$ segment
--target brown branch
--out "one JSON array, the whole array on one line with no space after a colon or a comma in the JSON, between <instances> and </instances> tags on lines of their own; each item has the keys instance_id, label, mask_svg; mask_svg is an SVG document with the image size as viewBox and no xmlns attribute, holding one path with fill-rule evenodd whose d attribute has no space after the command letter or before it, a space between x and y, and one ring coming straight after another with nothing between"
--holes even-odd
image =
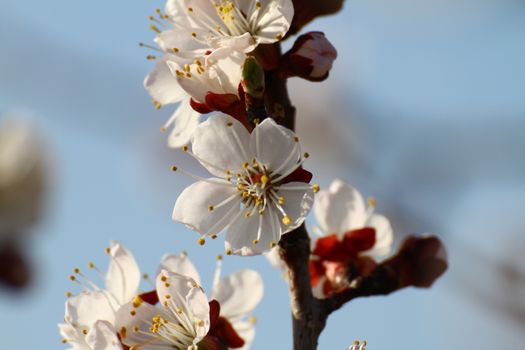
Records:
<instances>
[{"instance_id":1,"label":"brown branch","mask_svg":"<svg viewBox=\"0 0 525 350\"><path fill-rule=\"evenodd\" d=\"M405 241L397 254L379 265L367 276L354 278L350 284L350 288L325 300L319 300L313 296L310 279L309 265L311 250L310 239L304 225L282 236L279 245L279 255L288 267L289 287L293 328L293 350L317 350L318 338L325 327L328 316L348 302L356 298L377 295L386 295L408 286L425 287L430 287L434 281L443 274L447 267L445 250L441 242L435 237L418 238L409 236ZM287 87L287 80L275 70L265 71L265 103L268 116L273 118L278 123L292 130L295 130L295 115L296 111L289 98ZM267 51L279 56L281 51L278 43L272 48L266 47Z\"/></svg>"},{"instance_id":2,"label":"brown branch","mask_svg":"<svg viewBox=\"0 0 525 350\"><path fill-rule=\"evenodd\" d=\"M310 239L303 224L301 227L287 234L283 235L279 243L281 259L285 262L288 267L289 288L292 312L294 350L315 350L317 347L318 339L326 324L328 314L321 301L317 299L313 296L310 284L309 262L310 254Z\"/></svg>"}]
</instances>

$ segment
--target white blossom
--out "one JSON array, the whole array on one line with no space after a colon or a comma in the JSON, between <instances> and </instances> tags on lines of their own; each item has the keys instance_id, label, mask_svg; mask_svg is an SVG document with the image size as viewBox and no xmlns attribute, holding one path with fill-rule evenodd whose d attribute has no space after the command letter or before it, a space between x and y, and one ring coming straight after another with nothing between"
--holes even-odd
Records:
<instances>
[{"instance_id":1,"label":"white blossom","mask_svg":"<svg viewBox=\"0 0 525 350\"><path fill-rule=\"evenodd\" d=\"M178 58L166 53L157 63L153 69L146 77L144 83L145 88L153 98L155 105L159 108L163 105L179 103L175 111L161 129L166 132L169 128L173 128L168 138L168 145L173 148L178 148L188 144L193 131L200 121L201 116L199 112L194 111L190 104L191 96L182 89L176 78L171 72L167 64L169 60Z\"/></svg>"},{"instance_id":2,"label":"white blossom","mask_svg":"<svg viewBox=\"0 0 525 350\"><path fill-rule=\"evenodd\" d=\"M138 266L132 254L118 242L111 242L110 246L106 251L111 259L108 270L104 277L105 281L105 288L100 288L77 268L73 271L76 273L69 278L73 281L79 283L85 290L79 294L71 297L66 301L64 323L59 325L59 330L65 342L72 346L72 349L78 350L82 349L103 350L120 349L120 342L116 342L115 316L119 307L132 300L137 294L141 278ZM91 262L90 269L98 269ZM107 344L107 347L101 345L96 346L93 344Z\"/></svg>"},{"instance_id":3,"label":"white blossom","mask_svg":"<svg viewBox=\"0 0 525 350\"><path fill-rule=\"evenodd\" d=\"M300 167L307 155L302 155L298 137L291 131L277 124L270 118L257 125L251 135L241 123L227 115L220 114L211 117L197 127L192 138L192 155L215 177L202 179L185 189L177 199L173 213L173 219L182 223L201 234L199 242L203 244L206 237L215 238L221 231L226 231L226 254L252 255L264 253L274 247L280 239L281 235L291 231L301 225L311 208L314 192L319 186L296 181L285 183L286 178Z\"/></svg>"},{"instance_id":4,"label":"white blossom","mask_svg":"<svg viewBox=\"0 0 525 350\"><path fill-rule=\"evenodd\" d=\"M333 181L328 189L319 191L314 206L315 217L322 235L337 234L341 240L345 233L354 230L370 227L375 229L376 236L375 243L372 249L362 252L361 255L373 256L377 257L389 254L393 241L393 232L389 221L385 216L374 213L375 201L371 198L367 206L360 191L338 179Z\"/></svg>"},{"instance_id":5,"label":"white blossom","mask_svg":"<svg viewBox=\"0 0 525 350\"><path fill-rule=\"evenodd\" d=\"M132 348L144 350L196 350L199 342L204 339L210 329L210 309L208 299L201 287L192 278L162 269L157 277L156 282L156 290L160 303L159 307L148 304L138 297L120 308L116 317L117 328L119 329L122 342Z\"/></svg>"},{"instance_id":6,"label":"white blossom","mask_svg":"<svg viewBox=\"0 0 525 350\"><path fill-rule=\"evenodd\" d=\"M222 257L219 256L216 271L215 271L210 299L214 299L218 301L220 305L220 316L228 320L231 324L239 336L245 341L245 345L238 350L245 350L249 349L255 336L255 329L254 318L252 314L254 310L261 300L264 293L262 277L256 271L248 269L244 269L222 278L221 273ZM186 254L171 254L165 256L162 260L161 267L167 270L181 274L190 277L200 285L200 275Z\"/></svg>"},{"instance_id":7,"label":"white blossom","mask_svg":"<svg viewBox=\"0 0 525 350\"><path fill-rule=\"evenodd\" d=\"M294 12L292 0L167 0L165 20L174 28L159 33L156 40L160 47L178 54L194 57L203 56L206 52L223 47L228 47L247 53L255 49L258 44L270 44L280 40L285 36L290 27Z\"/></svg>"}]
</instances>

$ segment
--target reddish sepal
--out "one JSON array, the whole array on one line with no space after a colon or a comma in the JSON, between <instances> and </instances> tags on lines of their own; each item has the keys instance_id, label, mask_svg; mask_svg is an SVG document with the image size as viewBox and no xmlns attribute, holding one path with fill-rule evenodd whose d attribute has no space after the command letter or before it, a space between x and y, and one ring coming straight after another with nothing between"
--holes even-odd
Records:
<instances>
[{"instance_id":1,"label":"reddish sepal","mask_svg":"<svg viewBox=\"0 0 525 350\"><path fill-rule=\"evenodd\" d=\"M310 183L310 180L311 182L313 176L311 172L308 171L301 167L298 167L296 170L289 175L283 179L282 183L299 182Z\"/></svg>"}]
</instances>

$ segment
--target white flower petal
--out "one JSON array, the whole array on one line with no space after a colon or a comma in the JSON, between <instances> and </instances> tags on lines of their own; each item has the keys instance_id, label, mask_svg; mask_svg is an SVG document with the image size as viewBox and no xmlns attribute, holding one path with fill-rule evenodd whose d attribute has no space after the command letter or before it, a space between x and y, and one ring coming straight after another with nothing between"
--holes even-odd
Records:
<instances>
[{"instance_id":1,"label":"white flower petal","mask_svg":"<svg viewBox=\"0 0 525 350\"><path fill-rule=\"evenodd\" d=\"M73 325L83 328L90 329L97 320L104 320L113 323L115 318L115 307L110 300L110 296L105 291L97 291L93 292L86 292L71 298L66 301L65 320Z\"/></svg>"},{"instance_id":2,"label":"white flower petal","mask_svg":"<svg viewBox=\"0 0 525 350\"><path fill-rule=\"evenodd\" d=\"M254 35L259 43L264 44L273 43L280 40L285 36L289 29L294 15L294 9L292 0L273 0L266 6L261 7L261 9L264 13L256 23L257 26Z\"/></svg>"},{"instance_id":3,"label":"white flower petal","mask_svg":"<svg viewBox=\"0 0 525 350\"><path fill-rule=\"evenodd\" d=\"M214 289L212 298L216 299L221 304L221 316L230 319L240 318L246 316L252 312L262 299L264 291L262 277L254 270L244 269L220 280L218 284Z\"/></svg>"},{"instance_id":4,"label":"white flower petal","mask_svg":"<svg viewBox=\"0 0 525 350\"><path fill-rule=\"evenodd\" d=\"M273 209L269 210L267 209L263 215L259 215L257 212L248 218L243 215L238 218L227 231L225 239L225 247L227 251L231 251L233 254L245 256L257 255L270 251L272 243L277 243L281 237L280 220L277 213ZM261 233L258 244L253 243L257 238L259 229Z\"/></svg>"},{"instance_id":5,"label":"white flower petal","mask_svg":"<svg viewBox=\"0 0 525 350\"><path fill-rule=\"evenodd\" d=\"M184 254L179 255L173 254L164 255L161 261L159 273L162 269L185 276L189 277L196 281L197 284L201 285L200 275L197 270L188 257Z\"/></svg>"},{"instance_id":6,"label":"white flower petal","mask_svg":"<svg viewBox=\"0 0 525 350\"><path fill-rule=\"evenodd\" d=\"M277 171L281 174L288 170L297 168L298 161L301 157L301 148L299 142L296 141L296 135L291 130L279 125L272 118L267 118L255 128L251 135L250 142L250 146L252 150L256 155L258 161L264 164L274 172Z\"/></svg>"},{"instance_id":7,"label":"white flower petal","mask_svg":"<svg viewBox=\"0 0 525 350\"><path fill-rule=\"evenodd\" d=\"M74 327L70 324L65 323L58 325L59 331L60 334L67 343L67 344L72 347L68 350L93 350L85 343L85 335L78 329Z\"/></svg>"},{"instance_id":8,"label":"white flower petal","mask_svg":"<svg viewBox=\"0 0 525 350\"><path fill-rule=\"evenodd\" d=\"M308 185L303 182L291 182L280 186L277 194L285 199L284 203L282 206L285 212L293 222L289 225L285 225L281 219L282 232L285 233L292 231L301 225L312 208L314 201L314 193L312 189L300 190L294 190L293 187L304 187Z\"/></svg>"},{"instance_id":9,"label":"white flower petal","mask_svg":"<svg viewBox=\"0 0 525 350\"><path fill-rule=\"evenodd\" d=\"M340 180L334 180L328 190L323 190L318 193L314 205L315 218L324 234L331 234L335 233L341 235L348 231L364 227L367 219L367 211L364 199L360 193L353 187Z\"/></svg>"},{"instance_id":10,"label":"white flower petal","mask_svg":"<svg viewBox=\"0 0 525 350\"><path fill-rule=\"evenodd\" d=\"M178 25L176 29L168 30L164 31L157 35L155 41L163 51L172 53L177 56L189 59L205 56L208 46L203 44L196 40L191 35L191 28ZM181 28L185 33L187 35L181 35Z\"/></svg>"},{"instance_id":11,"label":"white flower petal","mask_svg":"<svg viewBox=\"0 0 525 350\"><path fill-rule=\"evenodd\" d=\"M179 148L189 144L192 134L200 122L201 114L197 112L191 107L189 99L186 98L177 109L173 117L175 125L168 138L168 145L172 148Z\"/></svg>"},{"instance_id":12,"label":"white flower petal","mask_svg":"<svg viewBox=\"0 0 525 350\"><path fill-rule=\"evenodd\" d=\"M113 326L106 321L97 321L93 326L89 332L86 337L86 343L94 350L122 350L122 346L118 338L115 330Z\"/></svg>"},{"instance_id":13,"label":"white flower petal","mask_svg":"<svg viewBox=\"0 0 525 350\"><path fill-rule=\"evenodd\" d=\"M248 32L238 36L224 36L212 38L210 41L210 45L214 48L230 48L236 51L248 53L252 51L256 48L257 44L252 35Z\"/></svg>"},{"instance_id":14,"label":"white flower petal","mask_svg":"<svg viewBox=\"0 0 525 350\"><path fill-rule=\"evenodd\" d=\"M177 199L172 216L174 220L182 223L194 230L202 234L218 234L226 227L240 210L241 199L236 188L231 185L217 184L204 181L199 181L186 188ZM228 202L219 207L218 204L226 202L229 198L233 198ZM214 206L213 210L210 211L210 206ZM214 180L220 181L218 178Z\"/></svg>"},{"instance_id":15,"label":"white flower petal","mask_svg":"<svg viewBox=\"0 0 525 350\"><path fill-rule=\"evenodd\" d=\"M376 231L376 241L374 247L370 250L363 252L363 254L376 257L388 255L390 253L393 242L393 231L391 225L389 221L384 215L374 214L369 218L366 226L373 227Z\"/></svg>"},{"instance_id":16,"label":"white flower petal","mask_svg":"<svg viewBox=\"0 0 525 350\"><path fill-rule=\"evenodd\" d=\"M177 80L172 74L167 64L167 62L174 59L174 55L165 55L159 59L153 69L146 77L144 81L144 86L153 99L163 105L180 102L182 100L187 97L187 93L182 89Z\"/></svg>"},{"instance_id":17,"label":"white flower petal","mask_svg":"<svg viewBox=\"0 0 525 350\"><path fill-rule=\"evenodd\" d=\"M230 171L233 174L241 172L243 163L251 160L254 156L250 151L250 135L247 130L240 122L229 116L221 113L210 117L208 120L200 124L194 131L192 139L192 149L194 154L201 160L201 164L211 173L216 176L223 178L227 177L226 171Z\"/></svg>"},{"instance_id":18,"label":"white flower petal","mask_svg":"<svg viewBox=\"0 0 525 350\"><path fill-rule=\"evenodd\" d=\"M115 296L119 304L124 304L133 298L136 294L141 280L141 276L139 268L132 253L117 242L111 242L110 251L110 263L106 277L106 289Z\"/></svg>"},{"instance_id":19,"label":"white flower petal","mask_svg":"<svg viewBox=\"0 0 525 350\"><path fill-rule=\"evenodd\" d=\"M247 56L243 52L235 50L233 47L224 47L213 51L210 55L206 56L206 62L208 77L212 80L216 81L220 87L220 90L215 88L210 89L209 91L220 94L233 94L238 95L238 90L242 77L242 66Z\"/></svg>"}]
</instances>

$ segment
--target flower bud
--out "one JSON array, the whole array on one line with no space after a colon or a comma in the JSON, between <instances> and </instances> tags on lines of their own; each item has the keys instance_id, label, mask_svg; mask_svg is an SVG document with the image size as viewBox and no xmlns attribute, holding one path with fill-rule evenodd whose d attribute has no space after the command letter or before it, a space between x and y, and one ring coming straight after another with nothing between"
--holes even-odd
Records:
<instances>
[{"instance_id":1,"label":"flower bud","mask_svg":"<svg viewBox=\"0 0 525 350\"><path fill-rule=\"evenodd\" d=\"M321 81L327 78L332 67L333 63L337 56L337 52L333 45L328 41L322 32L309 32L299 37L290 51L287 52L283 58L284 75L289 76L298 76L311 81Z\"/></svg>"},{"instance_id":2,"label":"flower bud","mask_svg":"<svg viewBox=\"0 0 525 350\"><path fill-rule=\"evenodd\" d=\"M245 61L242 70L242 78L241 82L243 89L245 93L250 95L255 98L262 98L264 94L265 82L264 75L264 71L257 61L254 57L248 57Z\"/></svg>"}]
</instances>

